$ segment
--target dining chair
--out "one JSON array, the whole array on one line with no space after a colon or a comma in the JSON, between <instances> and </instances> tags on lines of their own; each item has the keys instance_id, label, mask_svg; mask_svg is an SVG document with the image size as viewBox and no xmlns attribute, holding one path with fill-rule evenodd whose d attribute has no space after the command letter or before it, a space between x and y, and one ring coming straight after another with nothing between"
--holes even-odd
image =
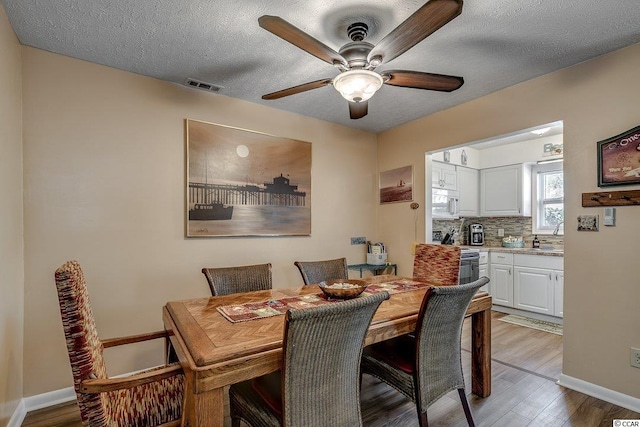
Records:
<instances>
[{"instance_id":1,"label":"dining chair","mask_svg":"<svg viewBox=\"0 0 640 427\"><path fill-rule=\"evenodd\" d=\"M305 262L297 261L293 263L299 270L302 276L305 285L316 284L324 281L336 279L348 279L348 271L346 258L339 258L330 260Z\"/></svg>"},{"instance_id":2,"label":"dining chair","mask_svg":"<svg viewBox=\"0 0 640 427\"><path fill-rule=\"evenodd\" d=\"M362 359L362 373L374 376L393 387L412 400L416 405L420 427L428 426L427 407L449 392L457 389L469 427L475 425L466 395L461 360L461 334L463 322L467 308L478 289L490 282L486 276L476 281L458 286L437 286L429 287L423 299L416 324L415 335L404 335L374 344L365 349Z\"/></svg>"},{"instance_id":3,"label":"dining chair","mask_svg":"<svg viewBox=\"0 0 640 427\"><path fill-rule=\"evenodd\" d=\"M239 427L241 419L255 427L280 426L330 427L337 426L361 426L360 389L360 361L365 336L373 316L381 302L389 298L387 291L329 304L296 310L287 311L284 322L282 370L231 386L229 392L232 427Z\"/></svg>"},{"instance_id":4,"label":"dining chair","mask_svg":"<svg viewBox=\"0 0 640 427\"><path fill-rule=\"evenodd\" d=\"M55 279L67 348L73 376L74 386L83 425L103 427L179 426L181 417L183 401L184 377L181 366L177 363L147 370L129 376L113 378L108 377L103 357L103 349L110 347L168 337L165 331L126 337L101 340L98 336L83 271L77 261L68 261L55 271Z\"/></svg>"},{"instance_id":5,"label":"dining chair","mask_svg":"<svg viewBox=\"0 0 640 427\"><path fill-rule=\"evenodd\" d=\"M414 258L413 275L413 280L426 282L432 285L441 286L458 285L459 281L459 273L461 257L461 248L458 246L431 244L420 244L416 246Z\"/></svg>"},{"instance_id":6,"label":"dining chair","mask_svg":"<svg viewBox=\"0 0 640 427\"><path fill-rule=\"evenodd\" d=\"M203 268L202 272L206 278L213 296L229 295L234 293L255 291L272 289L272 278L271 263L233 267L211 268Z\"/></svg>"}]
</instances>

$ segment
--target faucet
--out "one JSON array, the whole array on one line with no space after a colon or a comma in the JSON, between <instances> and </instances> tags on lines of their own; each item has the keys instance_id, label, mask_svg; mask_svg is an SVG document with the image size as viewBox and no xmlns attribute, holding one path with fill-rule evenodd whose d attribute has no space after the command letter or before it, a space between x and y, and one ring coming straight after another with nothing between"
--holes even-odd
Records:
<instances>
[{"instance_id":1,"label":"faucet","mask_svg":"<svg viewBox=\"0 0 640 427\"><path fill-rule=\"evenodd\" d=\"M561 225L565 222L563 221L562 221L558 223L555 228L552 234L555 236L557 236Z\"/></svg>"}]
</instances>

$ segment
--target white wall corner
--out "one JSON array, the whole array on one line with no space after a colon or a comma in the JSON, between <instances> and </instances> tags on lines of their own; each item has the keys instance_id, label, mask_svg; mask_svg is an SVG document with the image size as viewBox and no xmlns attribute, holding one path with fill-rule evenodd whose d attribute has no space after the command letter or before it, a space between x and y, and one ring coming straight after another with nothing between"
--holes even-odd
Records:
<instances>
[{"instance_id":1,"label":"white wall corner","mask_svg":"<svg viewBox=\"0 0 640 427\"><path fill-rule=\"evenodd\" d=\"M21 399L20 401L8 422L7 427L20 427L27 413L24 402L24 399Z\"/></svg>"},{"instance_id":2,"label":"white wall corner","mask_svg":"<svg viewBox=\"0 0 640 427\"><path fill-rule=\"evenodd\" d=\"M562 374L556 384L580 392L599 399L636 412L640 412L640 399L617 392L585 381Z\"/></svg>"},{"instance_id":3,"label":"white wall corner","mask_svg":"<svg viewBox=\"0 0 640 427\"><path fill-rule=\"evenodd\" d=\"M73 387L69 387L67 388L53 391L41 394L23 398L18 405L7 425L7 427L20 427L28 412L75 400L76 398L75 392Z\"/></svg>"}]
</instances>

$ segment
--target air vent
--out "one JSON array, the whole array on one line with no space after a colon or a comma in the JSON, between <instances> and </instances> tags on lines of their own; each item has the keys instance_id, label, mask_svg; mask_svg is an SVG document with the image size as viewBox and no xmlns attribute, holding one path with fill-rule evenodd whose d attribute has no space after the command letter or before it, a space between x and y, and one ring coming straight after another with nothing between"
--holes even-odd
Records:
<instances>
[{"instance_id":1,"label":"air vent","mask_svg":"<svg viewBox=\"0 0 640 427\"><path fill-rule=\"evenodd\" d=\"M201 81L191 78L187 78L184 85L206 91L217 93L224 87L213 84Z\"/></svg>"}]
</instances>

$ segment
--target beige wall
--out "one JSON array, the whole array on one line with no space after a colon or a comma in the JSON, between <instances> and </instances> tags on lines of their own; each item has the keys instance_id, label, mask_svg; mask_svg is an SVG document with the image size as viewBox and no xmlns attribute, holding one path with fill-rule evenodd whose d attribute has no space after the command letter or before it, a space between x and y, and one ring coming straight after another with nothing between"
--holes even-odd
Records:
<instances>
[{"instance_id":1,"label":"beige wall","mask_svg":"<svg viewBox=\"0 0 640 427\"><path fill-rule=\"evenodd\" d=\"M500 135L558 120L564 120L564 166L566 181L565 274L564 323L565 327L563 369L564 374L640 399L640 370L629 366L629 347L640 347L640 309L640 286L637 267L640 207L618 207L616 227L602 227L598 233L576 232L576 217L581 214L599 214L602 221L603 208L581 208L581 193L597 191L596 142L618 134L640 124L638 109L640 90L637 77L640 69L640 44L512 87L476 100L412 122L379 135L378 168L382 170L413 164L415 169L416 195L422 217L424 210L424 152ZM391 255L400 265L400 274L411 274L410 244L414 235L412 213L407 204L378 206L379 238L387 244ZM424 223L420 219L418 235L424 237ZM627 190L640 188L632 186L623 188Z\"/></svg>"},{"instance_id":2,"label":"beige wall","mask_svg":"<svg viewBox=\"0 0 640 427\"><path fill-rule=\"evenodd\" d=\"M6 425L22 397L23 387L23 334L24 280L22 167L22 98L21 53L20 46L3 9L0 5L0 425Z\"/></svg>"},{"instance_id":3,"label":"beige wall","mask_svg":"<svg viewBox=\"0 0 640 427\"><path fill-rule=\"evenodd\" d=\"M106 337L162 329L161 308L165 301L208 296L209 290L200 268L272 262L274 286L303 285L293 261L346 256L349 262L363 262L364 246L350 246L349 236L375 237L376 175L376 139L375 135L233 99L33 49L23 47L25 139L24 145L25 193L25 397L72 385L53 279L54 270L67 259L77 259L84 268L100 335ZM184 118L197 119L312 142L312 236L271 238L184 238L185 153ZM133 352L122 358L107 354L111 374L129 371L151 362L160 363L160 347Z\"/></svg>"}]
</instances>

